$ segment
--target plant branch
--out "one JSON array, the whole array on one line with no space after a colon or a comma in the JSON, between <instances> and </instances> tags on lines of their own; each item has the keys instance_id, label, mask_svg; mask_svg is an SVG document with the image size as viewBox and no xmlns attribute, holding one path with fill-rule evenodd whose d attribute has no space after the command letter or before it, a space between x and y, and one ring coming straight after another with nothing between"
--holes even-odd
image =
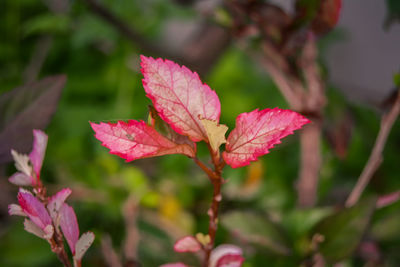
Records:
<instances>
[{"instance_id":1,"label":"plant branch","mask_svg":"<svg viewBox=\"0 0 400 267\"><path fill-rule=\"evenodd\" d=\"M71 262L70 264L69 258L65 250L62 235L57 229L55 229L53 237L49 240L49 242L51 246L51 250L54 252L65 267L72 267Z\"/></svg>"},{"instance_id":2,"label":"plant branch","mask_svg":"<svg viewBox=\"0 0 400 267\"><path fill-rule=\"evenodd\" d=\"M114 267L122 267L122 265L119 257L113 248L112 243L111 237L107 234L103 236L101 240L101 248L103 256L105 260L107 266Z\"/></svg>"},{"instance_id":3,"label":"plant branch","mask_svg":"<svg viewBox=\"0 0 400 267\"><path fill-rule=\"evenodd\" d=\"M390 111L382 116L379 132L373 148L369 158L356 184L346 202L346 207L350 207L357 203L361 195L366 187L370 181L373 175L381 164L383 160L383 152L387 139L392 128L394 123L399 115L400 111L400 91L399 89L396 100L393 105Z\"/></svg>"},{"instance_id":4,"label":"plant branch","mask_svg":"<svg viewBox=\"0 0 400 267\"><path fill-rule=\"evenodd\" d=\"M209 267L209 261L211 252L214 247L215 239L218 226L219 205L222 199L221 188L223 180L222 175L222 170L226 163L220 158L219 153L214 152L210 145L207 143L214 167L214 171L215 177L212 179L210 179L213 185L213 194L212 203L210 209L208 210L209 220L208 234L210 238L210 241L204 249L205 251L205 255L203 265L203 267Z\"/></svg>"},{"instance_id":5,"label":"plant branch","mask_svg":"<svg viewBox=\"0 0 400 267\"><path fill-rule=\"evenodd\" d=\"M309 207L314 206L317 200L317 191L320 173L320 169L322 164L321 146L322 126L322 114L323 108L326 102L324 91L324 86L317 62L317 49L314 38L310 35L303 49L301 57L299 59L298 65L302 70L306 82L304 91L306 89L304 100L300 100L303 104L301 111L312 120L311 124L306 126L300 134L301 154L301 160L299 178L297 186L298 196L298 205L301 207Z\"/></svg>"},{"instance_id":6,"label":"plant branch","mask_svg":"<svg viewBox=\"0 0 400 267\"><path fill-rule=\"evenodd\" d=\"M290 107L296 110L300 110L302 105L300 96L298 92L294 90L294 87L289 78L285 73L283 69L286 65L283 60L280 56L277 51L276 51L271 47L267 44L264 44L263 47L264 57L260 57L260 62L269 74L288 103Z\"/></svg>"},{"instance_id":7,"label":"plant branch","mask_svg":"<svg viewBox=\"0 0 400 267\"><path fill-rule=\"evenodd\" d=\"M127 38L135 44L142 50L144 50L161 57L167 58L178 61L182 63L182 59L176 54L160 46L154 44L147 40L144 36L115 15L107 8L101 4L96 0L81 0L86 3L90 10L95 14L107 22L116 29L119 33Z\"/></svg>"},{"instance_id":8,"label":"plant branch","mask_svg":"<svg viewBox=\"0 0 400 267\"><path fill-rule=\"evenodd\" d=\"M315 205L319 176L320 168L322 161L320 147L322 127L321 115L325 102L324 87L317 63L317 50L314 39L311 35L306 42L297 64L302 71L305 80L305 84L289 69L287 61L283 55L266 42L263 45L264 57L261 57L261 63L277 85L282 94L292 109L302 113L311 119L313 123L305 127L300 134L301 152L301 162L297 187L298 195L298 204L302 207L309 207Z\"/></svg>"},{"instance_id":9,"label":"plant branch","mask_svg":"<svg viewBox=\"0 0 400 267\"><path fill-rule=\"evenodd\" d=\"M196 157L193 158L193 159L196 164L205 172L210 179L211 181L216 178L216 175L212 169L211 169L207 166L201 161Z\"/></svg>"},{"instance_id":10,"label":"plant branch","mask_svg":"<svg viewBox=\"0 0 400 267\"><path fill-rule=\"evenodd\" d=\"M45 35L38 40L36 44L35 49L27 67L26 68L23 73L23 77L24 83L29 83L35 81L37 78L49 52L53 42L53 37L48 35Z\"/></svg>"},{"instance_id":11,"label":"plant branch","mask_svg":"<svg viewBox=\"0 0 400 267\"><path fill-rule=\"evenodd\" d=\"M300 133L300 148L301 146L300 154L301 152L300 161L300 169L299 178L297 186L298 194L298 203L300 207L306 207L314 205L316 201L318 180L319 176L319 172L322 160L320 150L320 143L321 137L322 127L321 123L315 121L309 125L306 125Z\"/></svg>"}]
</instances>

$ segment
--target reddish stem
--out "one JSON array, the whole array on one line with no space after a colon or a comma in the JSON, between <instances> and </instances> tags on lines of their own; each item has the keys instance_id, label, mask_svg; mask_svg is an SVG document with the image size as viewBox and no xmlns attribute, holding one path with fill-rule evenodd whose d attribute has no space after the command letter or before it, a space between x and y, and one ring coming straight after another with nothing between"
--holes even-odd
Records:
<instances>
[{"instance_id":1,"label":"reddish stem","mask_svg":"<svg viewBox=\"0 0 400 267\"><path fill-rule=\"evenodd\" d=\"M51 249L54 252L65 267L72 267L68 256L65 250L63 239L63 236L59 229L58 230L53 222L53 226L55 230L53 236L48 242L50 243ZM44 205L47 205L48 203L47 191L40 179L39 175L37 175L33 173L34 178L37 180L36 185L34 188L34 191L36 195Z\"/></svg>"},{"instance_id":2,"label":"reddish stem","mask_svg":"<svg viewBox=\"0 0 400 267\"><path fill-rule=\"evenodd\" d=\"M211 207L208 211L209 219L209 223L208 234L210 238L210 242L204 247L205 256L204 258L203 267L208 267L211 252L214 247L216 233L218 226L218 220L219 204L222 199L221 190L221 186L223 181L222 174L222 170L225 166L225 162L220 158L219 153L213 151L209 143L208 146L214 167L214 170L211 169L195 157L194 159L197 165L199 165L202 169L208 176L213 185L213 195Z\"/></svg>"}]
</instances>

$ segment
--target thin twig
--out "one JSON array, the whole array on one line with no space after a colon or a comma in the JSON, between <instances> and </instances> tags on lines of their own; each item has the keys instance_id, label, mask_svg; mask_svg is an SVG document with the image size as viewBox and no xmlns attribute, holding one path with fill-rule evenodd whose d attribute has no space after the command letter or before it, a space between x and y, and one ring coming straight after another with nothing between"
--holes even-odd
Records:
<instances>
[{"instance_id":1,"label":"thin twig","mask_svg":"<svg viewBox=\"0 0 400 267\"><path fill-rule=\"evenodd\" d=\"M277 51L271 48L268 44L264 44L263 47L264 56L259 57L255 56L252 58L260 58L260 62L264 67L276 84L278 88L292 109L300 110L302 105L301 96L299 92L294 88L299 88L293 85L292 79L285 74L285 69L287 69L287 65L282 57L278 53Z\"/></svg>"},{"instance_id":2,"label":"thin twig","mask_svg":"<svg viewBox=\"0 0 400 267\"><path fill-rule=\"evenodd\" d=\"M205 172L210 179L211 181L216 178L216 175L212 169L211 169L207 166L201 161L196 157L193 158L193 159L196 164Z\"/></svg>"},{"instance_id":3,"label":"thin twig","mask_svg":"<svg viewBox=\"0 0 400 267\"><path fill-rule=\"evenodd\" d=\"M382 196L379 197L377 201L376 206L378 208L382 208L390 205L398 201L399 201L400 197L400 191L396 191L386 195Z\"/></svg>"},{"instance_id":4,"label":"thin twig","mask_svg":"<svg viewBox=\"0 0 400 267\"><path fill-rule=\"evenodd\" d=\"M122 212L124 217L126 230L126 238L124 242L124 250L125 262L126 260L125 266L139 266L137 262L137 252L140 235L138 230L136 220L137 222L138 210L138 201L135 196L131 195L124 203Z\"/></svg>"},{"instance_id":5,"label":"thin twig","mask_svg":"<svg viewBox=\"0 0 400 267\"><path fill-rule=\"evenodd\" d=\"M373 175L381 164L383 160L383 151L389 134L392 128L394 123L399 115L400 111L400 89L396 100L391 109L388 113L384 114L381 120L379 132L373 148L369 158L356 184L346 202L346 207L350 207L357 203L361 195L366 187L370 181Z\"/></svg>"},{"instance_id":6,"label":"thin twig","mask_svg":"<svg viewBox=\"0 0 400 267\"><path fill-rule=\"evenodd\" d=\"M24 83L34 82L37 78L48 54L50 50L53 40L52 36L47 35L42 37L38 40L36 44L35 49L28 65L25 70L23 74Z\"/></svg>"}]
</instances>

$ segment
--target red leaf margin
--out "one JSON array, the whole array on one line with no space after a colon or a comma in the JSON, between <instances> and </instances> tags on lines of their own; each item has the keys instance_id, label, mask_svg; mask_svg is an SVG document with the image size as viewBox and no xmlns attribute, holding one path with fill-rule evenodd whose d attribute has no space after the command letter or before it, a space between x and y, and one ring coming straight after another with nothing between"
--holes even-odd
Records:
<instances>
[{"instance_id":1,"label":"red leaf margin","mask_svg":"<svg viewBox=\"0 0 400 267\"><path fill-rule=\"evenodd\" d=\"M226 150L223 154L224 161L233 168L242 167L248 165L252 161L256 161L261 156L267 154L274 145L282 142L279 140L293 133L293 131L298 129L310 122L308 119L296 112L289 110L275 108L273 109L265 109L260 111L257 109L251 112L238 115L236 122L236 127L231 132L227 139Z\"/></svg>"},{"instance_id":2,"label":"red leaf margin","mask_svg":"<svg viewBox=\"0 0 400 267\"><path fill-rule=\"evenodd\" d=\"M208 142L208 138L205 130L199 119L207 119L219 122L221 107L219 99L216 93L206 84L201 81L197 73L190 70L186 66L181 66L169 60L160 58L156 59L141 55L141 69L144 79L142 80L145 91L162 119L166 122L179 134L188 136L192 141L197 142L203 140ZM163 87L163 91L158 89Z\"/></svg>"}]
</instances>

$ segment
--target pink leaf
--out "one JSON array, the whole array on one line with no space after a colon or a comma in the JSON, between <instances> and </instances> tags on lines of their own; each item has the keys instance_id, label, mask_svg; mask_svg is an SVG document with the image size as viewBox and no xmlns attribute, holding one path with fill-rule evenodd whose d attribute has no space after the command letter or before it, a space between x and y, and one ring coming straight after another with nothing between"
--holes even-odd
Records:
<instances>
[{"instance_id":1,"label":"pink leaf","mask_svg":"<svg viewBox=\"0 0 400 267\"><path fill-rule=\"evenodd\" d=\"M51 225L52 223L51 217L49 215L43 203L41 203L38 199L28 192L24 191L20 191L18 194L18 200L23 212L30 218L30 220L43 230L47 227L45 226Z\"/></svg>"},{"instance_id":2,"label":"pink leaf","mask_svg":"<svg viewBox=\"0 0 400 267\"><path fill-rule=\"evenodd\" d=\"M176 241L174 245L174 250L177 252L196 252L200 250L201 248L201 246L197 239L192 236L186 236Z\"/></svg>"},{"instance_id":3,"label":"pink leaf","mask_svg":"<svg viewBox=\"0 0 400 267\"><path fill-rule=\"evenodd\" d=\"M265 109L260 111L257 109L249 113L243 113L238 116L236 120L236 127L230 134L227 140L226 148L226 152L223 153L223 157L227 164L234 168L240 167L248 165L252 161L256 161L258 157L268 153L270 148L271 148L276 144L280 143L280 139L288 135L292 134L294 130L298 129L305 124L311 122L301 115L293 111L275 108L273 109Z\"/></svg>"},{"instance_id":4,"label":"pink leaf","mask_svg":"<svg viewBox=\"0 0 400 267\"><path fill-rule=\"evenodd\" d=\"M244 260L244 259L241 255L233 254L227 254L223 256L218 260L216 267L241 267Z\"/></svg>"},{"instance_id":5,"label":"pink leaf","mask_svg":"<svg viewBox=\"0 0 400 267\"><path fill-rule=\"evenodd\" d=\"M186 264L178 262L179 263L172 263L164 264L158 267L188 267Z\"/></svg>"},{"instance_id":6,"label":"pink leaf","mask_svg":"<svg viewBox=\"0 0 400 267\"><path fill-rule=\"evenodd\" d=\"M104 146L110 149L110 153L115 154L123 158L128 162L136 159L171 154L183 154L193 158L195 154L192 147L186 144L176 144L160 134L153 128L142 121L131 120L127 123L119 120L116 124L110 123L101 123L99 124L91 123L92 128L96 133L95 137L101 141Z\"/></svg>"},{"instance_id":7,"label":"pink leaf","mask_svg":"<svg viewBox=\"0 0 400 267\"><path fill-rule=\"evenodd\" d=\"M212 267L238 267L242 266L244 259L242 256L242 249L234 245L226 244L224 244L217 247L211 252L209 266Z\"/></svg>"},{"instance_id":8,"label":"pink leaf","mask_svg":"<svg viewBox=\"0 0 400 267\"><path fill-rule=\"evenodd\" d=\"M47 145L48 137L43 131L39 130L33 130L34 139L33 146L31 153L29 155L30 160L33 166L33 168L37 176L39 176L43 161Z\"/></svg>"},{"instance_id":9,"label":"pink leaf","mask_svg":"<svg viewBox=\"0 0 400 267\"><path fill-rule=\"evenodd\" d=\"M43 230L30 220L29 219L25 219L24 224L24 229L28 232L33 234L43 239L51 239L54 233L54 229L52 225L47 225Z\"/></svg>"},{"instance_id":10,"label":"pink leaf","mask_svg":"<svg viewBox=\"0 0 400 267\"><path fill-rule=\"evenodd\" d=\"M9 215L26 216L27 216L27 215L19 205L15 204L10 204L8 207L8 209Z\"/></svg>"},{"instance_id":11,"label":"pink leaf","mask_svg":"<svg viewBox=\"0 0 400 267\"><path fill-rule=\"evenodd\" d=\"M79 229L77 220L76 215L72 207L71 207L65 203L63 203L63 204L60 211L60 223L61 229L67 241L73 255L75 254L75 246L79 238Z\"/></svg>"},{"instance_id":12,"label":"pink leaf","mask_svg":"<svg viewBox=\"0 0 400 267\"><path fill-rule=\"evenodd\" d=\"M9 182L19 186L31 186L32 184L32 180L30 176L26 175L26 174L21 172L17 172L9 178Z\"/></svg>"},{"instance_id":13,"label":"pink leaf","mask_svg":"<svg viewBox=\"0 0 400 267\"><path fill-rule=\"evenodd\" d=\"M141 56L141 60L142 72L144 76L143 83L147 95L152 101L156 110L158 111L162 119L168 123L179 134L186 135L193 141L208 140L206 132L199 119L207 119L219 122L220 112L220 104L217 94L207 85L202 83L197 73L194 73L184 66L181 67L177 64L169 60L155 59L149 57Z\"/></svg>"},{"instance_id":14,"label":"pink leaf","mask_svg":"<svg viewBox=\"0 0 400 267\"><path fill-rule=\"evenodd\" d=\"M58 217L60 210L68 196L70 195L72 191L68 188L64 188L58 192L53 196L49 199L49 201L47 205L47 209L56 226L58 225Z\"/></svg>"}]
</instances>

